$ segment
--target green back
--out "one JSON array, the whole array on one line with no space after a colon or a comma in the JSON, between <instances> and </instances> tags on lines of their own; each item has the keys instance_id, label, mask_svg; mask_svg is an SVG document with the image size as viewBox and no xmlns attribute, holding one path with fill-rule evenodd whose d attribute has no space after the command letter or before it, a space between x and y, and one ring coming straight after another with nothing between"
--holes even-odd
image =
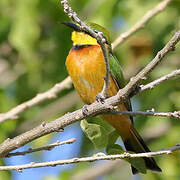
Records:
<instances>
[{"instance_id":1,"label":"green back","mask_svg":"<svg viewBox=\"0 0 180 180\"><path fill-rule=\"evenodd\" d=\"M109 53L109 61L110 65L111 73L119 88L120 89L124 87L125 85L125 83L122 72L122 69L120 65L118 60L116 58L112 53ZM126 101L125 104L126 107L128 111L132 111L132 107L131 104L130 99ZM133 118L131 115L130 118L133 124Z\"/></svg>"},{"instance_id":2,"label":"green back","mask_svg":"<svg viewBox=\"0 0 180 180\"><path fill-rule=\"evenodd\" d=\"M125 84L124 79L122 72L122 69L119 63L119 62L114 55L110 53L109 56L109 60L111 72L113 76L119 87L120 88L124 87Z\"/></svg>"},{"instance_id":3,"label":"green back","mask_svg":"<svg viewBox=\"0 0 180 180\"><path fill-rule=\"evenodd\" d=\"M91 27L92 29L103 33L107 41L110 43L110 36L109 31L108 31L103 27L95 23L89 22L87 22L87 25Z\"/></svg>"}]
</instances>

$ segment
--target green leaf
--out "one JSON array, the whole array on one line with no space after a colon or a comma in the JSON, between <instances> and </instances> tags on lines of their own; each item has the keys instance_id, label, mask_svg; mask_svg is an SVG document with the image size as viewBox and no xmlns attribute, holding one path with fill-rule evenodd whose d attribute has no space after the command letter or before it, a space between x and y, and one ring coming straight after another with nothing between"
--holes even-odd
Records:
<instances>
[{"instance_id":1,"label":"green leaf","mask_svg":"<svg viewBox=\"0 0 180 180\"><path fill-rule=\"evenodd\" d=\"M121 154L125 152L121 146L117 144L112 144L108 146L107 146L106 150L107 154L111 155L110 154L112 155L117 154Z\"/></svg>"},{"instance_id":2,"label":"green leaf","mask_svg":"<svg viewBox=\"0 0 180 180\"><path fill-rule=\"evenodd\" d=\"M107 146L108 138L108 134L106 130L101 126L97 124L89 123L88 124L87 120L82 120L80 124L81 127L83 131L86 135L92 142L96 148L101 149Z\"/></svg>"},{"instance_id":3,"label":"green leaf","mask_svg":"<svg viewBox=\"0 0 180 180\"><path fill-rule=\"evenodd\" d=\"M119 137L119 135L117 131L115 130L111 131L108 135L108 146L111 145L115 144L115 143Z\"/></svg>"},{"instance_id":4,"label":"green leaf","mask_svg":"<svg viewBox=\"0 0 180 180\"><path fill-rule=\"evenodd\" d=\"M146 169L145 160L144 162L143 158L123 158L125 159L121 159L126 161L128 162L134 167L141 173L145 174L146 173ZM125 152L121 146L117 144L112 144L114 145L109 145L106 149L107 154L122 154L126 152L126 150ZM128 151L128 153L132 153L131 154L135 152L132 152Z\"/></svg>"}]
</instances>

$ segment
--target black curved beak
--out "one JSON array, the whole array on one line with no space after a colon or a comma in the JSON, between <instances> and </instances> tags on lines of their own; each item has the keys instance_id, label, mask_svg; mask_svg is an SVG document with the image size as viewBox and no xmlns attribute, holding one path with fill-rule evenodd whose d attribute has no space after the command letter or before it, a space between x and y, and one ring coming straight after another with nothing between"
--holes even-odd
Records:
<instances>
[{"instance_id":1,"label":"black curved beak","mask_svg":"<svg viewBox=\"0 0 180 180\"><path fill-rule=\"evenodd\" d=\"M75 31L82 32L81 28L79 28L81 27L73 23L69 22L61 22L61 24L63 24L71 28Z\"/></svg>"}]
</instances>

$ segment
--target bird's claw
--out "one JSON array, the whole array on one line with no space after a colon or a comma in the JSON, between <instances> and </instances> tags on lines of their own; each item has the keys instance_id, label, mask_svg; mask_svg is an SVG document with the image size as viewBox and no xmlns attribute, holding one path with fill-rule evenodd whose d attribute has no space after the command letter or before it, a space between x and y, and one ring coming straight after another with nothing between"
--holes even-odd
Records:
<instances>
[{"instance_id":1,"label":"bird's claw","mask_svg":"<svg viewBox=\"0 0 180 180\"><path fill-rule=\"evenodd\" d=\"M82 113L85 117L87 115L88 111L87 107L89 106L86 104L82 107Z\"/></svg>"},{"instance_id":2,"label":"bird's claw","mask_svg":"<svg viewBox=\"0 0 180 180\"><path fill-rule=\"evenodd\" d=\"M139 85L138 84L130 94L129 97L131 97L135 95L141 90L141 86Z\"/></svg>"},{"instance_id":3,"label":"bird's claw","mask_svg":"<svg viewBox=\"0 0 180 180\"><path fill-rule=\"evenodd\" d=\"M103 95L102 93L98 93L96 96L96 101L100 102L100 103L104 104L105 101L104 100L106 99Z\"/></svg>"}]
</instances>

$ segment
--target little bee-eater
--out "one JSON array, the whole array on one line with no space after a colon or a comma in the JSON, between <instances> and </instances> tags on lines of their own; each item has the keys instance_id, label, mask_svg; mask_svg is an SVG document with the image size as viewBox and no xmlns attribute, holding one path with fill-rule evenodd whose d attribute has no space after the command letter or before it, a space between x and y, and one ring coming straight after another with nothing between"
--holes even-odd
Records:
<instances>
[{"instance_id":1,"label":"little bee-eater","mask_svg":"<svg viewBox=\"0 0 180 180\"><path fill-rule=\"evenodd\" d=\"M69 74L73 82L74 86L80 97L85 104L90 104L96 101L96 95L101 92L103 87L105 74L105 66L104 57L101 48L96 39L91 36L87 33L82 31L78 25L68 22L62 23L73 29L72 36L73 46L70 51L67 57L66 62L66 66ZM124 143L125 147L127 151L131 151L137 153L150 152L149 148L148 148L143 140L135 129L133 125L133 121L132 117L127 116L123 115L113 114L106 114L101 116L101 118L113 126L117 131L121 137ZM110 81L108 89L108 97L116 95L119 89L123 87L123 82L124 82L120 65L112 53L110 45L108 36L108 32L102 27L91 23L91 27L95 32L99 31L103 32L109 48L109 60L111 70ZM145 164L147 169L154 171L161 172L161 170L158 166L155 161L152 157L144 157ZM130 101L118 105L119 111L126 111L131 109ZM138 173L137 169L132 166L132 174Z\"/></svg>"}]
</instances>

